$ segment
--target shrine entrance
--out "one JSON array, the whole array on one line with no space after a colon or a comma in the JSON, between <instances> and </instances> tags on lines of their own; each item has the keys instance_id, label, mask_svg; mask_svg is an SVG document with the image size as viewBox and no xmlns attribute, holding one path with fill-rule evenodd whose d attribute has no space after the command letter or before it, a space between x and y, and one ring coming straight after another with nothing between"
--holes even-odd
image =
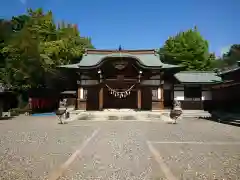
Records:
<instances>
[{"instance_id":1,"label":"shrine entrance","mask_svg":"<svg viewBox=\"0 0 240 180\"><path fill-rule=\"evenodd\" d=\"M134 88L132 88L129 92L127 88L117 89L116 92L113 88L112 90L105 86L103 96L104 97L103 108L106 109L137 109L137 100L138 102L137 95L137 90Z\"/></svg>"},{"instance_id":2,"label":"shrine entrance","mask_svg":"<svg viewBox=\"0 0 240 180\"><path fill-rule=\"evenodd\" d=\"M139 99L138 97L139 91L138 93L139 85L139 71L140 71L139 67L136 63L136 59L126 57L124 58L107 58L105 62L101 65L101 72L100 74L102 78L101 87L103 92L101 98L102 102L102 109L139 109L142 108L138 106Z\"/></svg>"}]
</instances>

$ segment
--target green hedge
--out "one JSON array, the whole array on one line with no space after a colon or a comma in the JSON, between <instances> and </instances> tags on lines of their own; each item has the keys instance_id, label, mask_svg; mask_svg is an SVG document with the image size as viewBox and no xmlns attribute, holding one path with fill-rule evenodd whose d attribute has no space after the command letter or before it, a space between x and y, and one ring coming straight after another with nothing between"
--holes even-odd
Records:
<instances>
[{"instance_id":1,"label":"green hedge","mask_svg":"<svg viewBox=\"0 0 240 180\"><path fill-rule=\"evenodd\" d=\"M21 114L23 114L27 112L31 112L32 111L27 108L15 108L10 110L12 116L17 116Z\"/></svg>"}]
</instances>

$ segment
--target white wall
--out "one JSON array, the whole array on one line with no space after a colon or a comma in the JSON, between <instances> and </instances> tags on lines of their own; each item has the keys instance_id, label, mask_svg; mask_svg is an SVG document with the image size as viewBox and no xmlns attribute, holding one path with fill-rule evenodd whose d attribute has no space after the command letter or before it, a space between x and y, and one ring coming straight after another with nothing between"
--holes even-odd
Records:
<instances>
[{"instance_id":1,"label":"white wall","mask_svg":"<svg viewBox=\"0 0 240 180\"><path fill-rule=\"evenodd\" d=\"M184 100L184 91L174 91L174 100L176 98L178 100Z\"/></svg>"},{"instance_id":2,"label":"white wall","mask_svg":"<svg viewBox=\"0 0 240 180\"><path fill-rule=\"evenodd\" d=\"M201 100L212 100L212 92L210 91L202 91L202 95ZM182 100L183 102L184 98L184 91L174 91L174 98L176 98L178 100Z\"/></svg>"},{"instance_id":3,"label":"white wall","mask_svg":"<svg viewBox=\"0 0 240 180\"><path fill-rule=\"evenodd\" d=\"M202 91L202 100L212 100L212 92L210 91Z\"/></svg>"}]
</instances>

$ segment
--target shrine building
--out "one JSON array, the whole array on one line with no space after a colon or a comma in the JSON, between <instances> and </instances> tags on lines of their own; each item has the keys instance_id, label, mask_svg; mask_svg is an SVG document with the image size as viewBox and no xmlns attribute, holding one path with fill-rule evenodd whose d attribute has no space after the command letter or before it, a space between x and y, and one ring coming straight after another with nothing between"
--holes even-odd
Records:
<instances>
[{"instance_id":1,"label":"shrine building","mask_svg":"<svg viewBox=\"0 0 240 180\"><path fill-rule=\"evenodd\" d=\"M83 110L123 109L146 110L157 110L170 109L172 106L173 100L176 99L180 101L183 109L206 109L211 103L212 98L211 87L214 83L221 82L221 77L213 72L198 72L184 71L184 67L163 63L160 58L158 53L154 49L146 50L124 50L120 49L116 50L107 50L87 49L81 60L75 64L63 65L59 68L74 71L78 74L76 94L76 108Z\"/></svg>"},{"instance_id":2,"label":"shrine building","mask_svg":"<svg viewBox=\"0 0 240 180\"><path fill-rule=\"evenodd\" d=\"M231 112L239 113L240 106L239 101L240 103L240 92L239 94L240 88L240 61L238 61L234 66L226 70L219 72L218 75L222 78L222 82L215 83L212 87L212 101L214 102L212 108L224 111Z\"/></svg>"}]
</instances>

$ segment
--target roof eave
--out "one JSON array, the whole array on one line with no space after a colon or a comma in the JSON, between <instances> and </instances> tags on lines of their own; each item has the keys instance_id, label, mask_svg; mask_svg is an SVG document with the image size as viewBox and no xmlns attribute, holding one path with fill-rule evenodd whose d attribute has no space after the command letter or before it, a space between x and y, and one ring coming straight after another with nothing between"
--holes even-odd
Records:
<instances>
[{"instance_id":1,"label":"roof eave","mask_svg":"<svg viewBox=\"0 0 240 180\"><path fill-rule=\"evenodd\" d=\"M75 69L79 69L79 64L71 64L67 65L62 65L56 67L58 68L64 68Z\"/></svg>"},{"instance_id":2,"label":"roof eave","mask_svg":"<svg viewBox=\"0 0 240 180\"><path fill-rule=\"evenodd\" d=\"M218 73L219 75L223 75L227 74L240 70L240 67L237 67L237 68L224 71Z\"/></svg>"},{"instance_id":3,"label":"roof eave","mask_svg":"<svg viewBox=\"0 0 240 180\"><path fill-rule=\"evenodd\" d=\"M184 82L178 81L182 84L200 84L205 85L203 84L209 85L213 85L219 83L221 83L221 81L217 82Z\"/></svg>"},{"instance_id":4,"label":"roof eave","mask_svg":"<svg viewBox=\"0 0 240 180\"><path fill-rule=\"evenodd\" d=\"M95 69L100 68L101 65L99 64L91 66L78 66L78 68L82 70ZM158 70L163 69L162 66L147 66L140 64L139 65L140 67L144 69L160 69Z\"/></svg>"},{"instance_id":5,"label":"roof eave","mask_svg":"<svg viewBox=\"0 0 240 180\"><path fill-rule=\"evenodd\" d=\"M163 63L162 69L163 68L164 69L168 69L179 68L183 68L186 66L180 65L164 64L165 63Z\"/></svg>"},{"instance_id":6,"label":"roof eave","mask_svg":"<svg viewBox=\"0 0 240 180\"><path fill-rule=\"evenodd\" d=\"M178 68L182 68L185 66L178 65L174 65L166 64L155 66L149 66L145 65L139 61L137 61L137 63L141 68L146 69L160 69L158 70L163 69L173 69ZM93 69L98 68L102 65L103 61L101 61L95 65L89 66L83 66L79 65L77 66L81 69Z\"/></svg>"}]
</instances>

